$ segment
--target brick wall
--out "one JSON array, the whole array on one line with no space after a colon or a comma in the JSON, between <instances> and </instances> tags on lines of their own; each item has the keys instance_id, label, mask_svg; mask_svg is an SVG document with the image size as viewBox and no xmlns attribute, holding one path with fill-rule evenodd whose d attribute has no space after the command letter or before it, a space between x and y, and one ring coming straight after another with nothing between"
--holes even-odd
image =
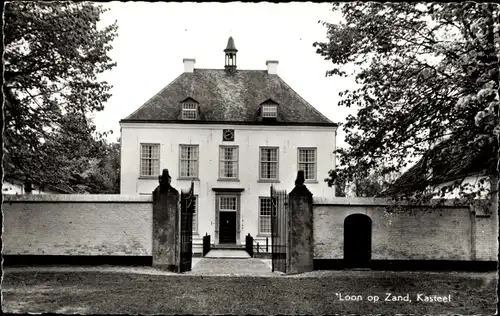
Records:
<instances>
[{"instance_id":1,"label":"brick wall","mask_svg":"<svg viewBox=\"0 0 500 316\"><path fill-rule=\"evenodd\" d=\"M490 237L499 233L495 217L480 218L475 216L468 206L453 206L449 205L435 209L429 207L408 207L405 212L391 213L384 212L386 202L380 199L362 198L314 198L314 253L315 259L343 259L344 253L344 219L351 214L364 214L370 217L372 221L372 259L389 260L496 260L497 253L496 240Z\"/></svg>"},{"instance_id":2,"label":"brick wall","mask_svg":"<svg viewBox=\"0 0 500 316\"><path fill-rule=\"evenodd\" d=\"M95 195L33 195L11 196L5 195L3 204L4 226L3 240L4 246L3 255L113 255L150 256L152 252L152 203L151 196Z\"/></svg>"},{"instance_id":3,"label":"brick wall","mask_svg":"<svg viewBox=\"0 0 500 316\"><path fill-rule=\"evenodd\" d=\"M498 221L497 212L494 204L490 205L486 203L476 203L473 207L473 214L475 218L475 252L476 260L481 260L486 261L497 260L498 242Z\"/></svg>"},{"instance_id":4,"label":"brick wall","mask_svg":"<svg viewBox=\"0 0 500 316\"><path fill-rule=\"evenodd\" d=\"M29 195L11 196L5 195L3 206L4 224L3 241L3 255L69 255L152 256L152 196L100 195ZM495 212L489 216L479 210L471 212L470 207L414 208L410 212L388 215L385 211L381 200L365 198L314 198L313 213L314 259L343 259L343 251L344 221L347 216L358 213L365 214L372 219L372 259L459 260L496 261L498 248L498 226ZM201 253L201 239L198 249L193 251Z\"/></svg>"}]
</instances>

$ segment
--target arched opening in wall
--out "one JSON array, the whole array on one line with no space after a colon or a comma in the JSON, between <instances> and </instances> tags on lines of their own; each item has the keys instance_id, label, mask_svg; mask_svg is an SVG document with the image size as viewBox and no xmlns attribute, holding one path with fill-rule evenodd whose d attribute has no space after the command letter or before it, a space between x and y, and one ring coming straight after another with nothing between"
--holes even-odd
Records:
<instances>
[{"instance_id":1,"label":"arched opening in wall","mask_svg":"<svg viewBox=\"0 0 500 316\"><path fill-rule=\"evenodd\" d=\"M372 221L369 216L362 214L353 214L345 218L344 225L344 259L346 267L355 268L366 268L370 266L371 254L372 225Z\"/></svg>"}]
</instances>

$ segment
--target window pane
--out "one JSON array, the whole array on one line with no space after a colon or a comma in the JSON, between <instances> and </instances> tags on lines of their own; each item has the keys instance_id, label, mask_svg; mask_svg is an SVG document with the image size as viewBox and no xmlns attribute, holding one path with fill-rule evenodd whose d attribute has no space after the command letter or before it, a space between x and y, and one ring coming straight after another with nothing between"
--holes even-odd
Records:
<instances>
[{"instance_id":1,"label":"window pane","mask_svg":"<svg viewBox=\"0 0 500 316\"><path fill-rule=\"evenodd\" d=\"M153 160L152 163L152 171L151 175L159 175L159 160Z\"/></svg>"},{"instance_id":2,"label":"window pane","mask_svg":"<svg viewBox=\"0 0 500 316\"><path fill-rule=\"evenodd\" d=\"M269 216L261 216L260 219L260 233L271 233L271 217Z\"/></svg>"},{"instance_id":3,"label":"window pane","mask_svg":"<svg viewBox=\"0 0 500 316\"><path fill-rule=\"evenodd\" d=\"M193 220L192 218L193 228L193 232L197 232L197 223L198 209L197 211L198 204L197 202L198 196L195 196L195 198L193 202L195 204L194 207Z\"/></svg>"},{"instance_id":4,"label":"window pane","mask_svg":"<svg viewBox=\"0 0 500 316\"><path fill-rule=\"evenodd\" d=\"M196 110L197 107L195 103L184 103L183 105L183 109L186 110Z\"/></svg>"},{"instance_id":5,"label":"window pane","mask_svg":"<svg viewBox=\"0 0 500 316\"><path fill-rule=\"evenodd\" d=\"M262 108L262 116L265 117L276 117L277 115L277 106L275 105L263 105Z\"/></svg>"},{"instance_id":6,"label":"window pane","mask_svg":"<svg viewBox=\"0 0 500 316\"><path fill-rule=\"evenodd\" d=\"M268 178L268 164L266 163L261 163L261 178Z\"/></svg>"},{"instance_id":7,"label":"window pane","mask_svg":"<svg viewBox=\"0 0 500 316\"><path fill-rule=\"evenodd\" d=\"M269 198L261 198L260 201L259 223L260 234L261 233L271 233L271 199Z\"/></svg>"},{"instance_id":8,"label":"window pane","mask_svg":"<svg viewBox=\"0 0 500 316\"><path fill-rule=\"evenodd\" d=\"M236 151L235 149L237 148L223 148L224 150L224 154L223 159L226 160L232 161L236 160L236 156L235 155Z\"/></svg>"},{"instance_id":9,"label":"window pane","mask_svg":"<svg viewBox=\"0 0 500 316\"><path fill-rule=\"evenodd\" d=\"M313 163L299 163L299 170L303 170L304 171L304 175L306 180L315 180L316 176L315 164Z\"/></svg>"},{"instance_id":10,"label":"window pane","mask_svg":"<svg viewBox=\"0 0 500 316\"><path fill-rule=\"evenodd\" d=\"M187 161L181 161L180 170L181 168L181 175L182 177L186 177L187 175Z\"/></svg>"},{"instance_id":11,"label":"window pane","mask_svg":"<svg viewBox=\"0 0 500 316\"><path fill-rule=\"evenodd\" d=\"M225 177L234 177L233 168L233 163L228 161L225 161L224 163Z\"/></svg>"},{"instance_id":12,"label":"window pane","mask_svg":"<svg viewBox=\"0 0 500 316\"><path fill-rule=\"evenodd\" d=\"M260 155L260 159L261 173L260 175L261 179L277 179L278 157L278 148L261 148Z\"/></svg>"},{"instance_id":13,"label":"window pane","mask_svg":"<svg viewBox=\"0 0 500 316\"><path fill-rule=\"evenodd\" d=\"M261 148L261 161L277 161L277 155L278 149L276 148Z\"/></svg>"},{"instance_id":14,"label":"window pane","mask_svg":"<svg viewBox=\"0 0 500 316\"><path fill-rule=\"evenodd\" d=\"M188 159L189 156L188 151L189 148L186 146L181 146L181 159Z\"/></svg>"},{"instance_id":15,"label":"window pane","mask_svg":"<svg viewBox=\"0 0 500 316\"><path fill-rule=\"evenodd\" d=\"M189 177L193 177L196 176L196 167L194 162L188 161L188 175Z\"/></svg>"},{"instance_id":16,"label":"window pane","mask_svg":"<svg viewBox=\"0 0 500 316\"><path fill-rule=\"evenodd\" d=\"M183 110L182 113L182 118L186 120L192 120L196 119L196 111L187 110Z\"/></svg>"},{"instance_id":17,"label":"window pane","mask_svg":"<svg viewBox=\"0 0 500 316\"><path fill-rule=\"evenodd\" d=\"M158 159L159 157L159 145L152 145L151 148L152 146L151 158Z\"/></svg>"},{"instance_id":18,"label":"window pane","mask_svg":"<svg viewBox=\"0 0 500 316\"><path fill-rule=\"evenodd\" d=\"M183 119L192 120L197 119L197 104L193 103L185 103L183 104L182 117Z\"/></svg>"},{"instance_id":19,"label":"window pane","mask_svg":"<svg viewBox=\"0 0 500 316\"><path fill-rule=\"evenodd\" d=\"M306 180L316 180L316 149L299 149L299 153L298 170L302 170L304 171L304 175Z\"/></svg>"},{"instance_id":20,"label":"window pane","mask_svg":"<svg viewBox=\"0 0 500 316\"><path fill-rule=\"evenodd\" d=\"M273 162L269 163L269 178L274 179L278 178L277 177L277 163L271 163Z\"/></svg>"},{"instance_id":21,"label":"window pane","mask_svg":"<svg viewBox=\"0 0 500 316\"><path fill-rule=\"evenodd\" d=\"M196 111L187 110L183 110L182 114L182 118L188 120L195 120L197 118Z\"/></svg>"},{"instance_id":22,"label":"window pane","mask_svg":"<svg viewBox=\"0 0 500 316\"><path fill-rule=\"evenodd\" d=\"M148 176L155 175L159 174L159 158L160 144L141 144L141 148L140 173L143 176Z\"/></svg>"},{"instance_id":23,"label":"window pane","mask_svg":"<svg viewBox=\"0 0 500 316\"><path fill-rule=\"evenodd\" d=\"M260 201L260 214L263 215L271 215L271 199L269 198L261 198Z\"/></svg>"},{"instance_id":24,"label":"window pane","mask_svg":"<svg viewBox=\"0 0 500 316\"><path fill-rule=\"evenodd\" d=\"M237 176L238 159L237 152L237 148L233 147L220 147L220 177L231 178L236 178Z\"/></svg>"},{"instance_id":25,"label":"window pane","mask_svg":"<svg viewBox=\"0 0 500 316\"><path fill-rule=\"evenodd\" d=\"M147 144L142 144L141 147L141 158L159 158L159 145L151 144L153 145Z\"/></svg>"},{"instance_id":26,"label":"window pane","mask_svg":"<svg viewBox=\"0 0 500 316\"><path fill-rule=\"evenodd\" d=\"M198 161L198 145L181 145L180 150L181 151L180 156L180 177L197 177Z\"/></svg>"},{"instance_id":27,"label":"window pane","mask_svg":"<svg viewBox=\"0 0 500 316\"><path fill-rule=\"evenodd\" d=\"M305 172L306 176L305 177L306 179L310 179L313 178L313 165L311 164L306 164L305 168Z\"/></svg>"},{"instance_id":28,"label":"window pane","mask_svg":"<svg viewBox=\"0 0 500 316\"><path fill-rule=\"evenodd\" d=\"M220 197L219 204L220 204L219 207L220 210L236 210L236 197Z\"/></svg>"},{"instance_id":29,"label":"window pane","mask_svg":"<svg viewBox=\"0 0 500 316\"><path fill-rule=\"evenodd\" d=\"M309 162L314 163L315 161L315 156L316 150L314 149L299 149L299 162Z\"/></svg>"},{"instance_id":30,"label":"window pane","mask_svg":"<svg viewBox=\"0 0 500 316\"><path fill-rule=\"evenodd\" d=\"M277 149L270 149L269 156L269 161L276 162L277 160Z\"/></svg>"},{"instance_id":31,"label":"window pane","mask_svg":"<svg viewBox=\"0 0 500 316\"><path fill-rule=\"evenodd\" d=\"M141 175L149 175L150 164L150 160L148 159L142 159L141 162Z\"/></svg>"}]
</instances>

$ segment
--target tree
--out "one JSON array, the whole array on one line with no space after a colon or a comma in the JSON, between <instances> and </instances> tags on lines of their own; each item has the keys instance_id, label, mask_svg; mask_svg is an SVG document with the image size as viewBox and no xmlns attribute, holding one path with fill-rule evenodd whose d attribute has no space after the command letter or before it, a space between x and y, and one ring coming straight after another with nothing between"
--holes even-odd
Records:
<instances>
[{"instance_id":1,"label":"tree","mask_svg":"<svg viewBox=\"0 0 500 316\"><path fill-rule=\"evenodd\" d=\"M470 174L469 166L478 158L475 152L481 152L482 167L494 180L497 176L499 89L500 27L499 5L488 3L367 3L333 3L333 10L340 10L345 21L334 24L322 22L327 28L328 41L314 43L318 53L335 66L326 75L353 76L361 87L341 92L340 105L349 107L355 105L359 107L356 117L350 114L344 126L348 148L340 148L340 168L336 171L331 171L327 180L331 186L338 179L364 178L374 169L381 167L382 174L403 170L420 157L424 160L433 147L447 139L451 149L431 159L445 161L448 154L460 155L467 148L477 148L468 155L460 158L467 163L459 165L465 170L454 170L454 165L445 172ZM415 193L424 188L413 188L411 184L392 188L394 195L411 192ZM356 66L356 72L346 72L346 66ZM462 184L459 180L450 185L449 190Z\"/></svg>"},{"instance_id":2,"label":"tree","mask_svg":"<svg viewBox=\"0 0 500 316\"><path fill-rule=\"evenodd\" d=\"M116 35L116 23L99 30L97 24L104 9L100 6L87 2L52 2L16 1L5 4L4 48L4 135L5 147L3 164L5 178L29 179L41 184L57 184L63 182L70 182L71 175L86 167L90 158L98 156L105 134L97 133L94 124L87 116L93 112L102 110L105 102L109 99L111 86L106 82L98 79L99 74L116 66L107 54L112 48L111 43Z\"/></svg>"},{"instance_id":3,"label":"tree","mask_svg":"<svg viewBox=\"0 0 500 316\"><path fill-rule=\"evenodd\" d=\"M77 193L85 193L102 194L119 193L120 155L120 145L116 143L109 143L103 138L96 140L93 136L93 129L84 115L67 114L62 117L60 129L51 133L51 137L40 146L37 160L32 165L43 170L43 175L49 179L53 179L50 184L68 186ZM54 157L57 157L57 163L53 163Z\"/></svg>"},{"instance_id":4,"label":"tree","mask_svg":"<svg viewBox=\"0 0 500 316\"><path fill-rule=\"evenodd\" d=\"M364 178L352 177L348 179L342 174L335 179L336 196L341 197L349 196L360 197L375 197L382 196L390 186L391 181L397 179L398 174L394 173L390 175L382 175L379 168L372 171Z\"/></svg>"},{"instance_id":5,"label":"tree","mask_svg":"<svg viewBox=\"0 0 500 316\"><path fill-rule=\"evenodd\" d=\"M90 167L78 176L82 178L76 182L80 183L80 188L86 192L90 193L109 194L116 194L120 193L120 143L104 143L103 155L100 158L91 160Z\"/></svg>"}]
</instances>

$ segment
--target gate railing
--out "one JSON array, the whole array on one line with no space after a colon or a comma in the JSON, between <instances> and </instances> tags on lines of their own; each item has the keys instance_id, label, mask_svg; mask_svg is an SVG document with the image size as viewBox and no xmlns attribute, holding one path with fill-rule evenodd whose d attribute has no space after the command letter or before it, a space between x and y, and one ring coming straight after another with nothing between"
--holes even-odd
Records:
<instances>
[{"instance_id":1,"label":"gate railing","mask_svg":"<svg viewBox=\"0 0 500 316\"><path fill-rule=\"evenodd\" d=\"M272 271L280 271L286 273L286 267L288 226L288 196L285 190L278 191L271 185L270 192L271 190L271 234L272 240L271 244L272 256Z\"/></svg>"},{"instance_id":2,"label":"gate railing","mask_svg":"<svg viewBox=\"0 0 500 316\"><path fill-rule=\"evenodd\" d=\"M254 246L253 244L254 252L260 253L262 252L266 253L269 252L269 239L267 236L266 239L265 245L255 241L254 239Z\"/></svg>"},{"instance_id":3,"label":"gate railing","mask_svg":"<svg viewBox=\"0 0 500 316\"><path fill-rule=\"evenodd\" d=\"M191 184L190 191L186 192L181 191L181 214L180 237L180 261L179 272L191 271L192 261L192 240L193 220L193 216L195 205L194 184L192 181Z\"/></svg>"}]
</instances>

